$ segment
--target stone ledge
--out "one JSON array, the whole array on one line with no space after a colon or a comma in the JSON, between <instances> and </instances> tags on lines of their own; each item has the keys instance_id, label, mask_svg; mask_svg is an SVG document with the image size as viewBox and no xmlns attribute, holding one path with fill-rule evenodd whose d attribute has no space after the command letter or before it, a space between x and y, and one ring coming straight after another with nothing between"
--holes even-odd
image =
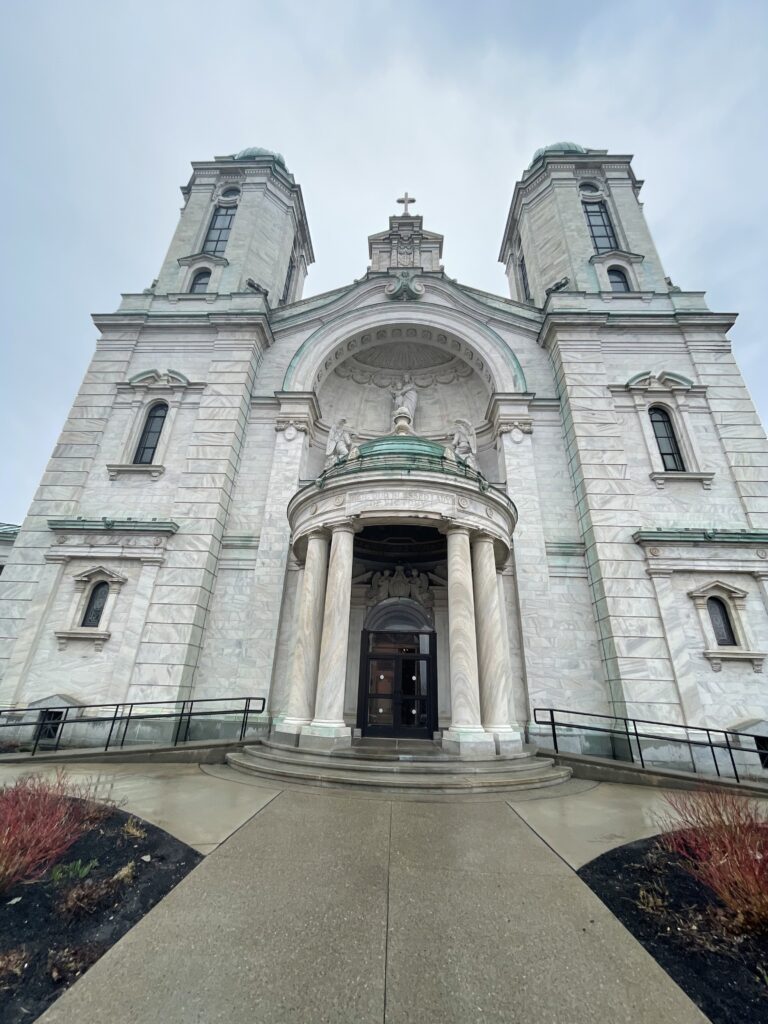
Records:
<instances>
[{"instance_id":1,"label":"stone ledge","mask_svg":"<svg viewBox=\"0 0 768 1024\"><path fill-rule=\"evenodd\" d=\"M712 670L716 672L721 671L723 661L751 661L754 672L761 673L766 653L746 650L741 648L720 647L716 649L703 651L703 656L710 662Z\"/></svg>"},{"instance_id":2,"label":"stone ledge","mask_svg":"<svg viewBox=\"0 0 768 1024\"><path fill-rule=\"evenodd\" d=\"M121 475L132 475L149 476L152 480L157 479L166 471L163 465L150 464L146 465L130 464L107 464L106 467L110 480L114 480Z\"/></svg>"},{"instance_id":3,"label":"stone ledge","mask_svg":"<svg viewBox=\"0 0 768 1024\"><path fill-rule=\"evenodd\" d=\"M59 631L55 631L59 650L65 650L69 641L76 640L82 640L94 642L94 649L98 651L102 650L104 643L109 640L112 632L96 630L86 627L82 627L69 630Z\"/></svg>"},{"instance_id":4,"label":"stone ledge","mask_svg":"<svg viewBox=\"0 0 768 1024\"><path fill-rule=\"evenodd\" d=\"M709 472L668 471L662 472L653 472L649 474L650 479L654 482L659 489L663 489L666 483L671 481L680 482L700 482L704 489L711 489L712 483L715 473Z\"/></svg>"}]
</instances>

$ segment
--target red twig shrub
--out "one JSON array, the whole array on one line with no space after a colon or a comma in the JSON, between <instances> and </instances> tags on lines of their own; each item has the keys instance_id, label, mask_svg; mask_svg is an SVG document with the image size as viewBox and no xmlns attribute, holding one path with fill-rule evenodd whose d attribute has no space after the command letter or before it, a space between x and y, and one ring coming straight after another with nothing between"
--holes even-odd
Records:
<instances>
[{"instance_id":1,"label":"red twig shrub","mask_svg":"<svg viewBox=\"0 0 768 1024\"><path fill-rule=\"evenodd\" d=\"M663 832L661 843L666 850L679 856L683 868L711 890L734 915L736 925L747 930L761 931L768 929L768 823L757 801L733 792L718 790L670 792L664 796L670 811L659 819Z\"/></svg>"},{"instance_id":2,"label":"red twig shrub","mask_svg":"<svg viewBox=\"0 0 768 1024\"><path fill-rule=\"evenodd\" d=\"M89 831L111 811L109 805L95 802L91 787L72 784L60 770L55 777L25 776L0 790L0 894L17 883L38 880L65 853L80 836Z\"/></svg>"}]
</instances>

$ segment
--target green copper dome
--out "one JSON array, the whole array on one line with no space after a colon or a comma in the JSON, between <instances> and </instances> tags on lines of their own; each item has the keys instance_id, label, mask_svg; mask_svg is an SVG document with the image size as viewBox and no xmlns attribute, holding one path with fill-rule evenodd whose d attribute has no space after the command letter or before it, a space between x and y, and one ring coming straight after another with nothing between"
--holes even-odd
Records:
<instances>
[{"instance_id":1,"label":"green copper dome","mask_svg":"<svg viewBox=\"0 0 768 1024\"><path fill-rule=\"evenodd\" d=\"M548 153L571 152L584 154L588 151L580 145L573 142L564 141L548 145L540 148L535 151L530 166L538 159L542 156Z\"/></svg>"},{"instance_id":2,"label":"green copper dome","mask_svg":"<svg viewBox=\"0 0 768 1024\"><path fill-rule=\"evenodd\" d=\"M245 161L263 157L274 158L287 170L284 158L282 154L260 147L249 147L240 151L236 154L231 154L231 159Z\"/></svg>"}]
</instances>

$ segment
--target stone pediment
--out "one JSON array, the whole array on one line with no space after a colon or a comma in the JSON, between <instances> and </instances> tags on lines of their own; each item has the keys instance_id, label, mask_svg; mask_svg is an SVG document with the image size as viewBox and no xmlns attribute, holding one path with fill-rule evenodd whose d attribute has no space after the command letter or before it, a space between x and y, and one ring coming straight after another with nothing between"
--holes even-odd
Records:
<instances>
[{"instance_id":1,"label":"stone pediment","mask_svg":"<svg viewBox=\"0 0 768 1024\"><path fill-rule=\"evenodd\" d=\"M151 387L156 386L169 387L186 387L190 385L189 379L183 374L178 371L170 369L163 371L156 369L143 371L129 378L127 383L133 387Z\"/></svg>"},{"instance_id":2,"label":"stone pediment","mask_svg":"<svg viewBox=\"0 0 768 1024\"><path fill-rule=\"evenodd\" d=\"M662 370L658 374L650 371L644 371L633 376L626 383L627 390L644 391L654 391L689 390L694 387L693 381L682 375L671 371Z\"/></svg>"},{"instance_id":3,"label":"stone pediment","mask_svg":"<svg viewBox=\"0 0 768 1024\"><path fill-rule=\"evenodd\" d=\"M75 583L86 584L93 582L97 580L116 585L121 585L128 581L126 577L101 565L97 565L73 577Z\"/></svg>"},{"instance_id":4,"label":"stone pediment","mask_svg":"<svg viewBox=\"0 0 768 1024\"><path fill-rule=\"evenodd\" d=\"M703 586L687 592L689 597L702 601L712 596L720 596L724 595L735 601L740 601L746 598L748 592L742 589L721 581L713 581Z\"/></svg>"}]
</instances>

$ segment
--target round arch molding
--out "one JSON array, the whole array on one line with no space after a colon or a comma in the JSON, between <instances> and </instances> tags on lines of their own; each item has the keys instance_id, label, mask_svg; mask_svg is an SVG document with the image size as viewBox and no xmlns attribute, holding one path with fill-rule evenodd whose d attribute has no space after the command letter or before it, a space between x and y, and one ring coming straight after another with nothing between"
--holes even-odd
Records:
<instances>
[{"instance_id":1,"label":"round arch molding","mask_svg":"<svg viewBox=\"0 0 768 1024\"><path fill-rule=\"evenodd\" d=\"M527 387L524 373L513 351L493 329L458 311L426 303L412 304L386 304L351 311L320 327L304 341L294 356L285 374L282 391L317 391L329 374L348 357L395 336L395 331L400 331L402 340L426 344L450 353L470 366L485 383L490 392L527 392Z\"/></svg>"}]
</instances>

